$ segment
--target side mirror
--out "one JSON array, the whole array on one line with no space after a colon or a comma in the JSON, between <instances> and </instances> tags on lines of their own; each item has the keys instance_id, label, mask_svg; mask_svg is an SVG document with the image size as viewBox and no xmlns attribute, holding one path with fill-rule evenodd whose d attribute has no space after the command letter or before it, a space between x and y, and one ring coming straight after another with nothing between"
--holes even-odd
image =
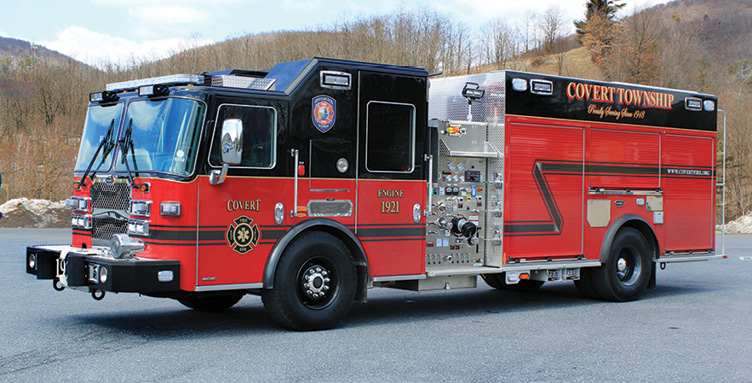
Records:
<instances>
[{"instance_id":1,"label":"side mirror","mask_svg":"<svg viewBox=\"0 0 752 383\"><path fill-rule=\"evenodd\" d=\"M243 147L243 122L239 119L228 119L223 121L221 136L221 155L223 163L228 164L236 165L241 163Z\"/></svg>"},{"instance_id":2,"label":"side mirror","mask_svg":"<svg viewBox=\"0 0 752 383\"><path fill-rule=\"evenodd\" d=\"M235 165L240 164L242 158L243 144L243 122L239 119L228 119L223 121L221 135L221 158L223 165L221 170L213 170L210 175L210 184L214 185L218 185L224 182L226 178L229 164Z\"/></svg>"}]
</instances>

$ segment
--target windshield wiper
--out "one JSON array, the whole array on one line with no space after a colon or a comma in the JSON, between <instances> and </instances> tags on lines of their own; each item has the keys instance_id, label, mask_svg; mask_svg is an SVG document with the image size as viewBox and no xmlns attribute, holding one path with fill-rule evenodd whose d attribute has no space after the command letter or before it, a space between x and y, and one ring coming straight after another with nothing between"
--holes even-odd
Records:
<instances>
[{"instance_id":1,"label":"windshield wiper","mask_svg":"<svg viewBox=\"0 0 752 383\"><path fill-rule=\"evenodd\" d=\"M113 119L108 129L107 133L101 141L84 174L81 181L82 186L86 186L86 179L90 172L93 165L102 149L105 148L105 150L103 153L103 157L98 167L102 165L114 146L111 142L112 133L114 128L114 124L115 120ZM92 179L96 172L96 171L91 174ZM106 142L108 145L105 146Z\"/></svg>"},{"instance_id":2,"label":"windshield wiper","mask_svg":"<svg viewBox=\"0 0 752 383\"><path fill-rule=\"evenodd\" d=\"M134 189L138 189L140 187L136 183L131 172L127 159L126 155L129 150L133 153L133 158L134 166L136 169L136 176L138 177L137 169L138 169L136 162L134 147L132 139L132 127L133 119L131 118L125 133L122 138L119 142L121 153L121 163L125 164L127 172L129 182Z\"/></svg>"}]
</instances>

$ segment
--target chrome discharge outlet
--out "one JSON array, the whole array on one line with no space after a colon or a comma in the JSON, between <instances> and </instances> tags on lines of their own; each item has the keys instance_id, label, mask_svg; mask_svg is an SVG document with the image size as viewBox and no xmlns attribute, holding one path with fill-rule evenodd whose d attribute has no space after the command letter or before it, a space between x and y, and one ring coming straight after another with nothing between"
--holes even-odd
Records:
<instances>
[{"instance_id":1,"label":"chrome discharge outlet","mask_svg":"<svg viewBox=\"0 0 752 383\"><path fill-rule=\"evenodd\" d=\"M130 258L134 255L144 250L145 246L143 242L136 239L132 239L126 234L119 233L113 235L111 243L111 249L113 258L122 259Z\"/></svg>"}]
</instances>

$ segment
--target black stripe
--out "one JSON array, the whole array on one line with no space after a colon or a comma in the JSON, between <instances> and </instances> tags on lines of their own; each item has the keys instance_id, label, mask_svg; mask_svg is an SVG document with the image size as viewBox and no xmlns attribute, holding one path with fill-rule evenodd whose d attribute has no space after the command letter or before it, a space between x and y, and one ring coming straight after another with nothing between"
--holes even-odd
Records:
<instances>
[{"instance_id":1,"label":"black stripe","mask_svg":"<svg viewBox=\"0 0 752 383\"><path fill-rule=\"evenodd\" d=\"M426 237L421 237L417 238L397 238L377 239L379 238L371 239L362 239L359 241L364 242L379 242L400 241L425 241Z\"/></svg>"},{"instance_id":2,"label":"black stripe","mask_svg":"<svg viewBox=\"0 0 752 383\"><path fill-rule=\"evenodd\" d=\"M376 238L391 237L395 238L406 237L417 237L424 236L425 232L425 227L417 227L415 228L391 228L369 229L363 229L359 228L357 234L359 238Z\"/></svg>"}]
</instances>

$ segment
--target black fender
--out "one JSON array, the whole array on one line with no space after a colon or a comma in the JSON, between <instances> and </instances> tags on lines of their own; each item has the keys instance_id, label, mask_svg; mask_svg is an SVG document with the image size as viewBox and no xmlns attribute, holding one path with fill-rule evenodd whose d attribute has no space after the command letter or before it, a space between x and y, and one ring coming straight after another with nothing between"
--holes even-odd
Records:
<instances>
[{"instance_id":1,"label":"black fender","mask_svg":"<svg viewBox=\"0 0 752 383\"><path fill-rule=\"evenodd\" d=\"M271 251L266 263L263 276L263 289L273 289L274 275L277 265L286 247L299 235L304 232L312 230L320 230L334 235L344 242L352 254L358 274L358 292L355 296L360 300L365 300L365 288L370 276L369 271L368 262L365 251L357 237L344 225L336 221L325 218L311 218L295 225L285 232L277 241Z\"/></svg>"},{"instance_id":2,"label":"black fender","mask_svg":"<svg viewBox=\"0 0 752 383\"><path fill-rule=\"evenodd\" d=\"M617 232L624 226L632 227L641 232L646 239L653 254L653 261L657 260L659 245L658 247L657 237L651 225L643 218L634 214L626 214L615 219L608 228L604 236L601 247L600 260L602 263L606 261L612 246L613 240Z\"/></svg>"}]
</instances>

